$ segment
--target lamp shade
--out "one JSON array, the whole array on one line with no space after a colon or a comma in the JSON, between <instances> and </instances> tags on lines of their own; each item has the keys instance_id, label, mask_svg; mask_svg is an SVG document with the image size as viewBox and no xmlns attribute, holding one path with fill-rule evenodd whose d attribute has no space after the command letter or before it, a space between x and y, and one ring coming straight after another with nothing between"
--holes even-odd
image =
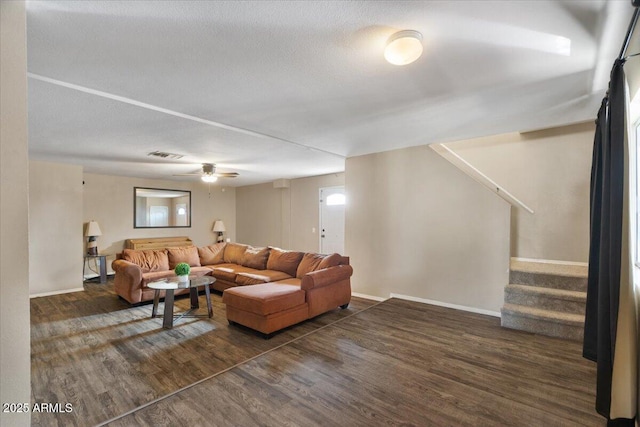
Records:
<instances>
[{"instance_id":1,"label":"lamp shade","mask_svg":"<svg viewBox=\"0 0 640 427\"><path fill-rule=\"evenodd\" d=\"M215 232L225 232L226 230L223 221L219 220L215 221L212 231Z\"/></svg>"},{"instance_id":2,"label":"lamp shade","mask_svg":"<svg viewBox=\"0 0 640 427\"><path fill-rule=\"evenodd\" d=\"M101 230L98 223L97 222L92 220L88 224L86 229L85 236L89 237L92 236L101 236L102 234Z\"/></svg>"}]
</instances>

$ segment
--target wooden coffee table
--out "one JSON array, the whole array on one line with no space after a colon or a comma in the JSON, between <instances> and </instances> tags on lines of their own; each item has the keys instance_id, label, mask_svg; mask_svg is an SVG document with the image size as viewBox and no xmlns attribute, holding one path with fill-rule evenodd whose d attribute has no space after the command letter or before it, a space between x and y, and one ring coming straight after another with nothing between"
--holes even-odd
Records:
<instances>
[{"instance_id":1,"label":"wooden coffee table","mask_svg":"<svg viewBox=\"0 0 640 427\"><path fill-rule=\"evenodd\" d=\"M153 306L151 317L153 318L157 317L157 311L160 298L160 291L164 289L165 293L163 323L163 328L172 329L174 320L178 320L184 317L207 317L204 315L197 315L192 312L199 308L198 288L202 286L204 287L208 310L208 319L213 316L209 285L215 282L215 278L208 276L201 277L190 277L189 282L179 282L177 278L171 278L160 281L148 283L147 287L155 290ZM179 289L190 289L191 308L185 312L174 314L174 292Z\"/></svg>"}]
</instances>

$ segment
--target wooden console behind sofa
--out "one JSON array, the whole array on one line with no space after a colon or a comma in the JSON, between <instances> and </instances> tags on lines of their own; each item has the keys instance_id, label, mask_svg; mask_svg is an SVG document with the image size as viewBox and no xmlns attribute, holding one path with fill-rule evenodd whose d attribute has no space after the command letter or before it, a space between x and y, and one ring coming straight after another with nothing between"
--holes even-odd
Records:
<instances>
[{"instance_id":1,"label":"wooden console behind sofa","mask_svg":"<svg viewBox=\"0 0 640 427\"><path fill-rule=\"evenodd\" d=\"M188 237L183 236L179 237L167 237L153 238L131 239L125 240L125 249L146 250L157 250L172 247L176 247L193 246L193 241Z\"/></svg>"}]
</instances>

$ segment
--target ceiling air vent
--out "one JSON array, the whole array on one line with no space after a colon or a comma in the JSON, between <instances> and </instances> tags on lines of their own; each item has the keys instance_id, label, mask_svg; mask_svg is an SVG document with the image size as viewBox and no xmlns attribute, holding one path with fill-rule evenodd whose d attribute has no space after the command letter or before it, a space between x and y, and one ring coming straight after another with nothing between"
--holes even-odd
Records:
<instances>
[{"instance_id":1,"label":"ceiling air vent","mask_svg":"<svg viewBox=\"0 0 640 427\"><path fill-rule=\"evenodd\" d=\"M157 151L152 152L148 153L148 156L153 156L162 158L175 159L179 159L183 157L183 155L176 154L172 153Z\"/></svg>"}]
</instances>

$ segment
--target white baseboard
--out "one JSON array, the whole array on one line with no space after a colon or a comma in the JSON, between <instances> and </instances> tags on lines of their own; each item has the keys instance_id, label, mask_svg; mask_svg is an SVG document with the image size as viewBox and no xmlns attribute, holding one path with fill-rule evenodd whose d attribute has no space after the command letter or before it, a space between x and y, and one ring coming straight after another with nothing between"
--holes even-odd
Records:
<instances>
[{"instance_id":1,"label":"white baseboard","mask_svg":"<svg viewBox=\"0 0 640 427\"><path fill-rule=\"evenodd\" d=\"M479 314L487 315L495 317L501 317L501 313L493 311L471 307L454 304L438 301L426 299L410 296L392 293L391 293L389 298L395 298L417 302L422 303L450 308Z\"/></svg>"},{"instance_id":2,"label":"white baseboard","mask_svg":"<svg viewBox=\"0 0 640 427\"><path fill-rule=\"evenodd\" d=\"M547 264L572 265L570 266L583 266L588 267L588 263L582 262L563 261L557 260L536 259L528 258L512 257L511 260L518 261L527 262L531 262Z\"/></svg>"},{"instance_id":3,"label":"white baseboard","mask_svg":"<svg viewBox=\"0 0 640 427\"><path fill-rule=\"evenodd\" d=\"M384 301L388 298L379 297L365 294L360 293L352 292L352 296L377 301Z\"/></svg>"},{"instance_id":4,"label":"white baseboard","mask_svg":"<svg viewBox=\"0 0 640 427\"><path fill-rule=\"evenodd\" d=\"M62 290L56 291L48 292L33 294L32 294L28 297L33 298L42 297L55 295L68 293L84 291L84 288L75 288L73 289Z\"/></svg>"}]
</instances>

